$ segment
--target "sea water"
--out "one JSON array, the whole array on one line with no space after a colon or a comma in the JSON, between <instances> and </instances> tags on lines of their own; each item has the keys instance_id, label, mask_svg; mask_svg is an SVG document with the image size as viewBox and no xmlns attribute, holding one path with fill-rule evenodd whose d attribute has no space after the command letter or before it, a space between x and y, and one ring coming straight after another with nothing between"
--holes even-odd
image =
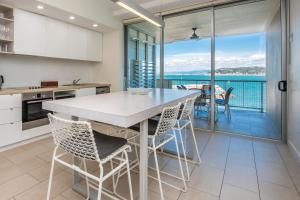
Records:
<instances>
[{"instance_id":1,"label":"sea water","mask_svg":"<svg viewBox=\"0 0 300 200\"><path fill-rule=\"evenodd\" d=\"M265 110L266 104L266 80L265 76L253 76L237 75L223 76L225 75L219 76L217 75L215 78L215 84L222 88L226 91L229 87L233 87L234 89L232 93L232 98L230 98L229 104L236 107L247 108L261 110ZM207 75L165 75L164 78L166 80L172 80L172 85L176 87L176 85L194 85L209 84L211 77Z\"/></svg>"}]
</instances>

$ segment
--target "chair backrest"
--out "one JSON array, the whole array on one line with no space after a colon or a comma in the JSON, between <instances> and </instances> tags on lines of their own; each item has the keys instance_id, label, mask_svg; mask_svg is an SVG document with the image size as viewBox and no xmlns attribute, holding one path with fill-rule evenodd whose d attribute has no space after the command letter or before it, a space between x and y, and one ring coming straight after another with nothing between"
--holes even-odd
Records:
<instances>
[{"instance_id":1,"label":"chair backrest","mask_svg":"<svg viewBox=\"0 0 300 200\"><path fill-rule=\"evenodd\" d=\"M211 90L211 85L203 85L202 88L202 90Z\"/></svg>"},{"instance_id":2,"label":"chair backrest","mask_svg":"<svg viewBox=\"0 0 300 200\"><path fill-rule=\"evenodd\" d=\"M166 134L168 130L174 127L176 123L179 110L181 103L180 103L176 106L164 108L159 121L156 131L154 135L154 136Z\"/></svg>"},{"instance_id":3,"label":"chair backrest","mask_svg":"<svg viewBox=\"0 0 300 200\"><path fill-rule=\"evenodd\" d=\"M196 99L200 96L194 96L196 97L186 99L186 102L185 100L184 106L181 113L179 120L189 120L189 118L192 114L194 106Z\"/></svg>"},{"instance_id":4,"label":"chair backrest","mask_svg":"<svg viewBox=\"0 0 300 200\"><path fill-rule=\"evenodd\" d=\"M181 87L183 90L187 90L187 87L183 85L181 85Z\"/></svg>"},{"instance_id":5,"label":"chair backrest","mask_svg":"<svg viewBox=\"0 0 300 200\"><path fill-rule=\"evenodd\" d=\"M177 89L181 89L179 90L183 89L181 86L177 85L177 87L176 85Z\"/></svg>"},{"instance_id":6,"label":"chair backrest","mask_svg":"<svg viewBox=\"0 0 300 200\"><path fill-rule=\"evenodd\" d=\"M232 87L231 87L226 91L225 96L225 100L224 98L225 104L227 104L229 103L230 96L234 88Z\"/></svg>"},{"instance_id":7,"label":"chair backrest","mask_svg":"<svg viewBox=\"0 0 300 200\"><path fill-rule=\"evenodd\" d=\"M50 122L51 131L53 136L54 142L58 147L62 149L76 157L83 159L100 161L93 133L90 123L81 121L77 121L67 120L57 117L51 114L47 114Z\"/></svg>"}]
</instances>

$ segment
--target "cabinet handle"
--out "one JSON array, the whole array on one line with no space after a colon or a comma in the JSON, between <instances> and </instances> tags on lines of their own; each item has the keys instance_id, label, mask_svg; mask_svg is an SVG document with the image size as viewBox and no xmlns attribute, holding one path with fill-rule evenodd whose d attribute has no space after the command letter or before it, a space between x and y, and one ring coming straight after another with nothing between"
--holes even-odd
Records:
<instances>
[{"instance_id":1,"label":"cabinet handle","mask_svg":"<svg viewBox=\"0 0 300 200\"><path fill-rule=\"evenodd\" d=\"M12 125L14 125L14 122L9 123Z\"/></svg>"},{"instance_id":2,"label":"cabinet handle","mask_svg":"<svg viewBox=\"0 0 300 200\"><path fill-rule=\"evenodd\" d=\"M15 108L10 108L10 110L13 110Z\"/></svg>"}]
</instances>

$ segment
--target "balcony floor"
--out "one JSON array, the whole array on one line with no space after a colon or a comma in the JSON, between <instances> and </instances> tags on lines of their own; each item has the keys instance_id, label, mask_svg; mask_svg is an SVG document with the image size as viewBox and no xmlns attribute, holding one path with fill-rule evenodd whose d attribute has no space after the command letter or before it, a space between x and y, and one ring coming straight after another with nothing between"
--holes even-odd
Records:
<instances>
[{"instance_id":1,"label":"balcony floor","mask_svg":"<svg viewBox=\"0 0 300 200\"><path fill-rule=\"evenodd\" d=\"M281 134L279 130L272 121L266 113L262 113L256 110L248 110L236 108L231 108L231 113L232 119L228 122L226 114L223 113L223 108L219 108L218 120L216 124L216 130L221 131L239 134L257 137L277 140L281 140ZM194 125L196 128L200 128L209 129L210 125L207 120L204 116L208 116L206 112L200 112L195 118Z\"/></svg>"}]
</instances>

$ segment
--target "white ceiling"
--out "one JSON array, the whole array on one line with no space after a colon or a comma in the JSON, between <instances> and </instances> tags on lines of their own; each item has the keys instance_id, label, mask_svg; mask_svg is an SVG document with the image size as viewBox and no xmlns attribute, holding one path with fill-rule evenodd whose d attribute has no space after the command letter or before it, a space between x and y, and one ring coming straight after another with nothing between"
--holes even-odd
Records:
<instances>
[{"instance_id":1,"label":"white ceiling","mask_svg":"<svg viewBox=\"0 0 300 200\"><path fill-rule=\"evenodd\" d=\"M41 0L26 0L25 4L23 0L0 0L0 4L2 4L21 9L35 13L53 18L62 21L76 25L89 29L99 32L109 32L115 29L113 29L113 28L100 22L89 19L90 18L83 17L76 13L72 13L62 9L53 6L49 4L45 3ZM38 10L36 7L41 4L44 5L45 9L43 10ZM76 16L76 20L72 21L68 20L70 15ZM91 24L98 23L98 27L94 28ZM111 2L111 7L114 6L113 2L112 4Z\"/></svg>"},{"instance_id":2,"label":"white ceiling","mask_svg":"<svg viewBox=\"0 0 300 200\"><path fill-rule=\"evenodd\" d=\"M271 21L280 7L280 0L266 0L264 1L220 9L217 9L215 13L216 23L216 35L219 36L231 35L246 34L261 32L265 31L266 27ZM192 29L194 27L200 28L197 31L197 35L201 38L209 37L211 28L210 17L210 10L201 12L174 17L165 19L166 26L165 27L165 42L170 42L189 39L193 32ZM137 27L149 33L155 33L156 37L159 38L159 30L148 22L145 22L134 25Z\"/></svg>"},{"instance_id":3,"label":"white ceiling","mask_svg":"<svg viewBox=\"0 0 300 200\"><path fill-rule=\"evenodd\" d=\"M220 1L218 0L131 0L136 2L139 4L144 8L153 13L157 13L170 10L181 8L198 4L203 4L211 2ZM135 15L131 13L117 5L115 5L113 9L114 9L114 15L119 18L122 19L128 19L136 17Z\"/></svg>"}]
</instances>

